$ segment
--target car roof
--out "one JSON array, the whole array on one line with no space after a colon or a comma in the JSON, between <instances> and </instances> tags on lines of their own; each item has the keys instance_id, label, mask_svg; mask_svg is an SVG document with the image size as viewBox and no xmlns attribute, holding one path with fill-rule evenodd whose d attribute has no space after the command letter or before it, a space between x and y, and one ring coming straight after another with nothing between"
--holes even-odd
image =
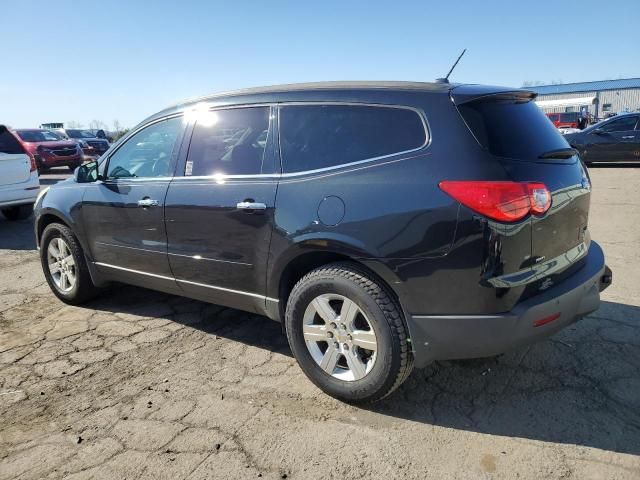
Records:
<instances>
[{"instance_id":1,"label":"car roof","mask_svg":"<svg viewBox=\"0 0 640 480\"><path fill-rule=\"evenodd\" d=\"M329 101L333 99L340 101L347 99L358 102L362 98L382 98L387 93L392 94L396 92L408 94L416 93L445 94L455 91L456 95L470 99L499 92L525 91L516 88L489 86L470 84L454 84L443 82L385 81L326 81L320 82L285 84L241 89L224 92L188 99L166 108L144 120L140 125L161 117L182 111L199 103L226 104L241 104L304 101Z\"/></svg>"}]
</instances>

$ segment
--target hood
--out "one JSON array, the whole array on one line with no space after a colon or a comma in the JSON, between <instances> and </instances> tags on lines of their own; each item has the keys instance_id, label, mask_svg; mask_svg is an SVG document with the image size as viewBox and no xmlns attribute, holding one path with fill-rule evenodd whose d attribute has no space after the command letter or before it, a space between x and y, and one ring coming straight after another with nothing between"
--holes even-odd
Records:
<instances>
[{"instance_id":1,"label":"hood","mask_svg":"<svg viewBox=\"0 0 640 480\"><path fill-rule=\"evenodd\" d=\"M58 149L71 148L76 146L78 142L70 140L64 140L60 141L55 141L33 142L23 142L23 146L24 146L26 150L32 153L36 151L41 146L48 149Z\"/></svg>"}]
</instances>

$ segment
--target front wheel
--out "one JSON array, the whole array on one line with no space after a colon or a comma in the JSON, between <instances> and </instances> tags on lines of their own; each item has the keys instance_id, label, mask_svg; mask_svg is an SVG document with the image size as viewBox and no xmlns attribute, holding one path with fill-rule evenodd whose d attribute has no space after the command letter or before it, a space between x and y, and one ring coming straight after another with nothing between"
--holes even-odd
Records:
<instances>
[{"instance_id":1,"label":"front wheel","mask_svg":"<svg viewBox=\"0 0 640 480\"><path fill-rule=\"evenodd\" d=\"M2 213L8 220L13 221L22 220L26 219L30 217L33 211L33 205L22 205L18 206L2 209Z\"/></svg>"},{"instance_id":2,"label":"front wheel","mask_svg":"<svg viewBox=\"0 0 640 480\"><path fill-rule=\"evenodd\" d=\"M374 402L385 397L402 384L412 370L413 360L409 346L409 341L401 310L381 283L355 265L348 263L337 263L321 267L309 273L294 286L287 304L285 322L288 340L294 355L308 378L326 393L338 399L352 403Z\"/></svg>"},{"instance_id":3,"label":"front wheel","mask_svg":"<svg viewBox=\"0 0 640 480\"><path fill-rule=\"evenodd\" d=\"M94 285L90 276L84 254L80 245L72 231L65 225L57 223L52 223L45 228L42 235L40 253L42 267L47 282L55 295L66 303L75 305L80 304L94 297L99 291Z\"/></svg>"}]
</instances>

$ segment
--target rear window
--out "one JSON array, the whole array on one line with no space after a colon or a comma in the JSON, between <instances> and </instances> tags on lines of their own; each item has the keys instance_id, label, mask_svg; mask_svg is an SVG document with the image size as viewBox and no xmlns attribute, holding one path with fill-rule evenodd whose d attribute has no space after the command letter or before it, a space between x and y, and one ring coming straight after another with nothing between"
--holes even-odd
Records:
<instances>
[{"instance_id":1,"label":"rear window","mask_svg":"<svg viewBox=\"0 0 640 480\"><path fill-rule=\"evenodd\" d=\"M299 105L282 107L280 113L280 139L284 172L299 172L335 166L399 153L417 149L425 145L427 137L424 124L419 114L413 110L395 107L362 106L348 105Z\"/></svg>"},{"instance_id":2,"label":"rear window","mask_svg":"<svg viewBox=\"0 0 640 480\"><path fill-rule=\"evenodd\" d=\"M542 154L549 151L570 148L567 142L537 106L531 101L511 96L492 96L460 105L459 110L467 125L482 147L494 155L502 157L524 160L535 160Z\"/></svg>"},{"instance_id":3,"label":"rear window","mask_svg":"<svg viewBox=\"0 0 640 480\"><path fill-rule=\"evenodd\" d=\"M4 126L0 126L0 153L11 154L21 154L25 153L24 149L12 133L8 131Z\"/></svg>"}]
</instances>

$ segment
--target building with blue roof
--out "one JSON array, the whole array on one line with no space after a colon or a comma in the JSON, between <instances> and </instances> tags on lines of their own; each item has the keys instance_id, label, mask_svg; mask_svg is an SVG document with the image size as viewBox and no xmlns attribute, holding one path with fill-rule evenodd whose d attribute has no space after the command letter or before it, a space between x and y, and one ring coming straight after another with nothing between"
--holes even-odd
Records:
<instances>
[{"instance_id":1,"label":"building with blue roof","mask_svg":"<svg viewBox=\"0 0 640 480\"><path fill-rule=\"evenodd\" d=\"M627 79L607 80L551 85L524 87L538 94L536 101L541 108L547 113L556 113L580 111L587 112L597 118L602 118L623 112L640 111L640 78L631 78Z\"/></svg>"}]
</instances>

